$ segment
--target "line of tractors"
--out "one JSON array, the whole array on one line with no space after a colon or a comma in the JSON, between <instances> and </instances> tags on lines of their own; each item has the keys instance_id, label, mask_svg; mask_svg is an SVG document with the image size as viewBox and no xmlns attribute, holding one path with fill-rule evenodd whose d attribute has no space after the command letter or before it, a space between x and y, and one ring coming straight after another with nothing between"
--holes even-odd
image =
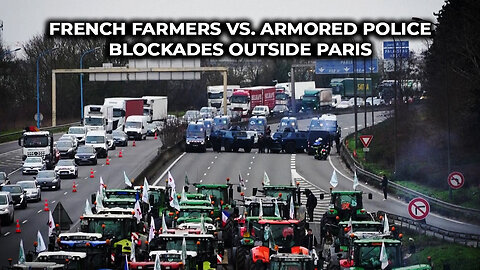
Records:
<instances>
[{"instance_id":1,"label":"line of tractors","mask_svg":"<svg viewBox=\"0 0 480 270\"><path fill-rule=\"evenodd\" d=\"M155 269L155 261L160 260L161 269L306 269L432 269L429 264L404 267L401 252L401 234L394 224L389 224L386 217L372 215L364 209L362 201L364 196L373 197L360 191L330 191L330 205L320 223L307 223L305 206L301 202L301 197L304 192L298 182L293 185L264 185L259 189L253 187L252 196L245 196L245 186L231 183L228 177L223 184L195 184L185 187L178 196L169 186L149 186L147 191L142 185L129 189L112 189L100 188L100 192L92 195L92 208L85 208L85 214L80 217L79 231L67 233L58 231L49 239L48 251L30 252L26 263L14 265L13 269L111 269L124 269L126 263L129 269ZM309 249L304 245L307 229L316 227L319 241L316 249ZM142 200L143 192L148 193L148 202ZM387 262L379 257L386 252ZM326 199L323 193L319 199ZM193 185L195 191L189 192Z\"/></svg>"}]
</instances>

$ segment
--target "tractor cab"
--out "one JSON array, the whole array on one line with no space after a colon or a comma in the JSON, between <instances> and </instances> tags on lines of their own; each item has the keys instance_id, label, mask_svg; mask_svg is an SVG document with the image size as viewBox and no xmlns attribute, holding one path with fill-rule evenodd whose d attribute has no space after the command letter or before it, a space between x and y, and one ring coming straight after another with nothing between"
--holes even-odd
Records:
<instances>
[{"instance_id":1,"label":"tractor cab","mask_svg":"<svg viewBox=\"0 0 480 270\"><path fill-rule=\"evenodd\" d=\"M126 198L105 198L102 202L104 207L107 208L116 208L116 207L125 209L129 209L133 210L135 206L136 200L135 198L130 198L124 197Z\"/></svg>"},{"instance_id":2,"label":"tractor cab","mask_svg":"<svg viewBox=\"0 0 480 270\"><path fill-rule=\"evenodd\" d=\"M279 201L285 201L289 203L292 197L294 202L295 206L299 206L300 204L300 198L301 194L299 186L279 185L263 185L263 190L259 190L264 193L265 196L270 197L277 197Z\"/></svg>"},{"instance_id":3,"label":"tractor cab","mask_svg":"<svg viewBox=\"0 0 480 270\"><path fill-rule=\"evenodd\" d=\"M213 219L214 214L214 210L213 206L206 206L184 205L180 205L180 211L176 211L175 213L171 212L170 216L176 215L175 217L177 224L181 224L187 222L194 222L201 223L201 216L203 215L205 223L209 223L213 224L214 218Z\"/></svg>"},{"instance_id":4,"label":"tractor cab","mask_svg":"<svg viewBox=\"0 0 480 270\"><path fill-rule=\"evenodd\" d=\"M45 251L38 254L36 260L38 262L51 262L59 264L64 264L68 266L68 269L73 269L77 270L86 269L91 269L95 268L95 265L91 264L89 260L91 258L87 258L87 252L58 251Z\"/></svg>"},{"instance_id":5,"label":"tractor cab","mask_svg":"<svg viewBox=\"0 0 480 270\"><path fill-rule=\"evenodd\" d=\"M354 220L370 220L372 219L368 212L364 209L362 201L363 193L362 191L332 191L329 209L326 213L327 218L332 218L338 221L345 221L350 219L350 216ZM368 196L369 199L373 198L371 192ZM323 194L321 194L320 199L323 199Z\"/></svg>"},{"instance_id":6,"label":"tractor cab","mask_svg":"<svg viewBox=\"0 0 480 270\"><path fill-rule=\"evenodd\" d=\"M314 266L314 261L312 256L304 254L274 254L270 256L270 270L282 270L286 269L305 270L312 270L316 269Z\"/></svg>"},{"instance_id":7,"label":"tractor cab","mask_svg":"<svg viewBox=\"0 0 480 270\"><path fill-rule=\"evenodd\" d=\"M99 233L93 233L78 232L74 233L61 233L56 240L59 250L55 252L64 252L64 254L58 253L60 257L67 257L73 254L80 253L87 254L87 261L85 262L86 268L96 269L110 266L111 262L109 255L111 251L110 240L105 238ZM55 256L51 257L48 254L46 258L43 257L36 260L46 261L55 258Z\"/></svg>"},{"instance_id":8,"label":"tractor cab","mask_svg":"<svg viewBox=\"0 0 480 270\"><path fill-rule=\"evenodd\" d=\"M243 203L245 208L245 212L247 217L260 219L263 217L277 217L280 219L284 218L288 218L288 209L289 211L288 205L286 201L278 200L278 198L272 197L262 197L253 196L249 197L243 197ZM264 212L261 218L260 216L260 212ZM260 200L261 204L262 207L260 207Z\"/></svg>"},{"instance_id":9,"label":"tractor cab","mask_svg":"<svg viewBox=\"0 0 480 270\"><path fill-rule=\"evenodd\" d=\"M141 195L139 190L127 189L107 189L106 188L105 193L107 199L113 198L117 198L121 199L126 198L132 198L134 199L141 196L139 195Z\"/></svg>"}]
</instances>

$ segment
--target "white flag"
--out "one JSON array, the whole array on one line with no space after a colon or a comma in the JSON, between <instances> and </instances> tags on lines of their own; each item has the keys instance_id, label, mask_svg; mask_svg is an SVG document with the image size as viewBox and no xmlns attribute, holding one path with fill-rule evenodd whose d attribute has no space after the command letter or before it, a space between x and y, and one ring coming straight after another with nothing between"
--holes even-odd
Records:
<instances>
[{"instance_id":1,"label":"white flag","mask_svg":"<svg viewBox=\"0 0 480 270\"><path fill-rule=\"evenodd\" d=\"M91 215L93 214L91 208L91 206L88 199L86 199L85 208L85 214L87 215Z\"/></svg>"},{"instance_id":2,"label":"white flag","mask_svg":"<svg viewBox=\"0 0 480 270\"><path fill-rule=\"evenodd\" d=\"M166 223L165 216L166 215L162 214L162 233L165 233L163 234L167 233L168 228Z\"/></svg>"},{"instance_id":3,"label":"white flag","mask_svg":"<svg viewBox=\"0 0 480 270\"><path fill-rule=\"evenodd\" d=\"M130 261L132 262L136 262L135 245L136 247L134 240L132 236L131 248L130 257Z\"/></svg>"},{"instance_id":4,"label":"white flag","mask_svg":"<svg viewBox=\"0 0 480 270\"><path fill-rule=\"evenodd\" d=\"M263 185L266 186L266 185L270 185L270 180L265 170L264 172Z\"/></svg>"},{"instance_id":5,"label":"white flag","mask_svg":"<svg viewBox=\"0 0 480 270\"><path fill-rule=\"evenodd\" d=\"M242 189L245 190L246 190L245 180L243 179L240 173L239 174L239 183Z\"/></svg>"},{"instance_id":6,"label":"white flag","mask_svg":"<svg viewBox=\"0 0 480 270\"><path fill-rule=\"evenodd\" d=\"M105 185L102 177L100 177L99 189L102 191L105 189L106 189L106 185Z\"/></svg>"},{"instance_id":7,"label":"white flag","mask_svg":"<svg viewBox=\"0 0 480 270\"><path fill-rule=\"evenodd\" d=\"M351 216L350 218L347 225L348 230L347 233L353 233L353 226Z\"/></svg>"},{"instance_id":8,"label":"white flag","mask_svg":"<svg viewBox=\"0 0 480 270\"><path fill-rule=\"evenodd\" d=\"M276 217L280 217L280 213L278 204L277 199L274 200L275 208L275 213L274 213Z\"/></svg>"},{"instance_id":9,"label":"white flag","mask_svg":"<svg viewBox=\"0 0 480 270\"><path fill-rule=\"evenodd\" d=\"M290 219L295 219L294 205L293 196L289 197L291 198L290 203L289 215Z\"/></svg>"},{"instance_id":10,"label":"white flag","mask_svg":"<svg viewBox=\"0 0 480 270\"><path fill-rule=\"evenodd\" d=\"M176 188L171 188L170 195L170 206L174 208L179 211L180 210L180 206L178 201L177 196L175 189Z\"/></svg>"},{"instance_id":11,"label":"white flag","mask_svg":"<svg viewBox=\"0 0 480 270\"><path fill-rule=\"evenodd\" d=\"M142 193L142 201L146 203L149 203L149 194L148 196L149 190L149 185L147 180L145 176L144 181L144 183Z\"/></svg>"},{"instance_id":12,"label":"white flag","mask_svg":"<svg viewBox=\"0 0 480 270\"><path fill-rule=\"evenodd\" d=\"M176 185L175 186L175 181L173 177L170 172L169 170L168 173L168 187L172 187L170 188L175 189Z\"/></svg>"},{"instance_id":13,"label":"white flag","mask_svg":"<svg viewBox=\"0 0 480 270\"><path fill-rule=\"evenodd\" d=\"M206 230L204 216L202 213L201 218L200 226L201 234L206 234L207 232L207 228Z\"/></svg>"},{"instance_id":14,"label":"white flag","mask_svg":"<svg viewBox=\"0 0 480 270\"><path fill-rule=\"evenodd\" d=\"M156 255L154 267L154 270L161 270L161 265L160 260L158 252Z\"/></svg>"},{"instance_id":15,"label":"white flag","mask_svg":"<svg viewBox=\"0 0 480 270\"><path fill-rule=\"evenodd\" d=\"M150 244L150 241L154 238L155 234L155 223L153 217L151 217L150 228L149 232L148 241Z\"/></svg>"},{"instance_id":16,"label":"white flag","mask_svg":"<svg viewBox=\"0 0 480 270\"><path fill-rule=\"evenodd\" d=\"M125 170L124 172L124 182L128 187L132 187L132 185L131 181L127 176Z\"/></svg>"},{"instance_id":17,"label":"white flag","mask_svg":"<svg viewBox=\"0 0 480 270\"><path fill-rule=\"evenodd\" d=\"M53 212L49 211L49 219L47 224L49 228L48 233L48 235L49 237L53 235L53 232L55 228L55 223L53 218L52 213Z\"/></svg>"},{"instance_id":18,"label":"white flag","mask_svg":"<svg viewBox=\"0 0 480 270\"><path fill-rule=\"evenodd\" d=\"M259 218L261 219L263 216L263 204L261 198L259 201Z\"/></svg>"},{"instance_id":19,"label":"white flag","mask_svg":"<svg viewBox=\"0 0 480 270\"><path fill-rule=\"evenodd\" d=\"M43 251L47 250L47 248L44 241L42 236L39 230L38 229L37 236L37 243L36 252L39 253Z\"/></svg>"},{"instance_id":20,"label":"white flag","mask_svg":"<svg viewBox=\"0 0 480 270\"><path fill-rule=\"evenodd\" d=\"M142 213L139 201L137 200L134 207L134 212L135 212L134 216L137 220L137 224L140 223L140 222L142 218Z\"/></svg>"},{"instance_id":21,"label":"white flag","mask_svg":"<svg viewBox=\"0 0 480 270\"><path fill-rule=\"evenodd\" d=\"M356 189L359 184L358 178L356 173L356 169L354 172L353 187L353 189L356 190Z\"/></svg>"},{"instance_id":22,"label":"white flag","mask_svg":"<svg viewBox=\"0 0 480 270\"><path fill-rule=\"evenodd\" d=\"M337 175L336 176L336 171L334 170L331 177L330 184L332 186L335 188L338 184Z\"/></svg>"},{"instance_id":23,"label":"white flag","mask_svg":"<svg viewBox=\"0 0 480 270\"><path fill-rule=\"evenodd\" d=\"M183 263L183 265L186 265L187 254L186 239L184 236L183 239L182 246L181 259Z\"/></svg>"},{"instance_id":24,"label":"white flag","mask_svg":"<svg viewBox=\"0 0 480 270\"><path fill-rule=\"evenodd\" d=\"M384 225L383 232L384 234L388 234L390 230L389 226L388 217L387 219L387 215L385 212L384 219Z\"/></svg>"},{"instance_id":25,"label":"white flag","mask_svg":"<svg viewBox=\"0 0 480 270\"><path fill-rule=\"evenodd\" d=\"M19 265L20 264L24 264L26 261L25 253L23 243L23 239L21 239L20 244L18 260Z\"/></svg>"},{"instance_id":26,"label":"white flag","mask_svg":"<svg viewBox=\"0 0 480 270\"><path fill-rule=\"evenodd\" d=\"M380 255L381 269L385 269L388 265L388 255L386 251L384 242L382 242L382 245Z\"/></svg>"},{"instance_id":27,"label":"white flag","mask_svg":"<svg viewBox=\"0 0 480 270\"><path fill-rule=\"evenodd\" d=\"M187 201L188 199L185 192L185 187L183 187L181 197L181 201Z\"/></svg>"},{"instance_id":28,"label":"white flag","mask_svg":"<svg viewBox=\"0 0 480 270\"><path fill-rule=\"evenodd\" d=\"M96 196L96 208L97 210L100 209L104 208L103 203L103 197L101 192L97 191Z\"/></svg>"}]
</instances>

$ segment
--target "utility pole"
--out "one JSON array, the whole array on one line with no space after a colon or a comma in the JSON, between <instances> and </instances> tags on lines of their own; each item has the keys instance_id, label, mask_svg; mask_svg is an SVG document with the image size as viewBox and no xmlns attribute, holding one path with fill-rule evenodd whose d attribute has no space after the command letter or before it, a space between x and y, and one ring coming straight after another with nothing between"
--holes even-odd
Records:
<instances>
[{"instance_id":1,"label":"utility pole","mask_svg":"<svg viewBox=\"0 0 480 270\"><path fill-rule=\"evenodd\" d=\"M393 37L394 45L394 174L396 177L397 167L397 59L396 42L395 37Z\"/></svg>"},{"instance_id":2,"label":"utility pole","mask_svg":"<svg viewBox=\"0 0 480 270\"><path fill-rule=\"evenodd\" d=\"M364 83L364 106L364 126L366 129L368 125L367 122L367 109L366 102L367 96L366 91L367 93L367 88L366 71L366 62L364 57L363 60L363 65L364 73L363 71ZM372 103L372 108L373 106L373 97L371 101Z\"/></svg>"},{"instance_id":3,"label":"utility pole","mask_svg":"<svg viewBox=\"0 0 480 270\"><path fill-rule=\"evenodd\" d=\"M373 70L372 72L373 66L372 64L373 60L373 56L371 56L370 59L370 78L372 82L372 88L373 86ZM374 125L374 106L372 106L372 111L371 109L372 115L372 121L371 126L373 129ZM373 104L373 100L374 96L373 91L373 87L371 90L372 105Z\"/></svg>"},{"instance_id":4,"label":"utility pole","mask_svg":"<svg viewBox=\"0 0 480 270\"><path fill-rule=\"evenodd\" d=\"M353 81L354 87L354 112L355 130L354 152L355 150L355 153L357 148L358 134L357 107L357 90L358 84L357 86L356 70L357 68L356 63L356 59L354 56L353 61L353 75L354 83Z\"/></svg>"}]
</instances>

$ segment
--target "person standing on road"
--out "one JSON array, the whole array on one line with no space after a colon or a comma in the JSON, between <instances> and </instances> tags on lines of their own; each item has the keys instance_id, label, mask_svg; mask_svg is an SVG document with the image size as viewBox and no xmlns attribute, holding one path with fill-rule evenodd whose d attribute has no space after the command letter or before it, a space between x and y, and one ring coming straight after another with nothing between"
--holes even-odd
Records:
<instances>
[{"instance_id":1,"label":"person standing on road","mask_svg":"<svg viewBox=\"0 0 480 270\"><path fill-rule=\"evenodd\" d=\"M314 210L317 205L317 200L314 194L310 190L306 190L307 196L307 201L306 206L309 217L309 221L312 222L313 222L313 216Z\"/></svg>"},{"instance_id":2,"label":"person standing on road","mask_svg":"<svg viewBox=\"0 0 480 270\"><path fill-rule=\"evenodd\" d=\"M388 182L387 176L384 173L383 177L381 185L382 183L382 188L384 195L384 199L382 200L387 200L387 196Z\"/></svg>"},{"instance_id":3,"label":"person standing on road","mask_svg":"<svg viewBox=\"0 0 480 270\"><path fill-rule=\"evenodd\" d=\"M306 248L311 252L318 244L317 240L311 228L310 227L307 231L307 236L306 234L302 242L302 246Z\"/></svg>"}]
</instances>

